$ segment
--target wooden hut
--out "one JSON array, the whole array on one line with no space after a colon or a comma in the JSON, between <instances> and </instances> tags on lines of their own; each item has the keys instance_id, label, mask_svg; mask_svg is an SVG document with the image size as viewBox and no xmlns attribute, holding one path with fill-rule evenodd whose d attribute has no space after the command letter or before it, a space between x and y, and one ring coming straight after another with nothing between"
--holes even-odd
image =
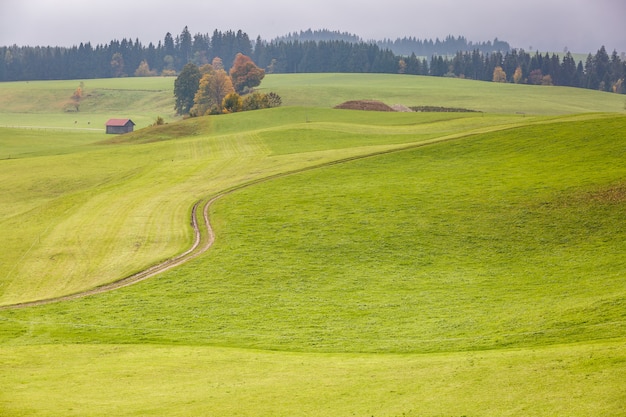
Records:
<instances>
[{"instance_id":1,"label":"wooden hut","mask_svg":"<svg viewBox=\"0 0 626 417\"><path fill-rule=\"evenodd\" d=\"M120 134L132 132L134 128L135 124L132 120L128 119L109 119L106 124L106 134Z\"/></svg>"}]
</instances>

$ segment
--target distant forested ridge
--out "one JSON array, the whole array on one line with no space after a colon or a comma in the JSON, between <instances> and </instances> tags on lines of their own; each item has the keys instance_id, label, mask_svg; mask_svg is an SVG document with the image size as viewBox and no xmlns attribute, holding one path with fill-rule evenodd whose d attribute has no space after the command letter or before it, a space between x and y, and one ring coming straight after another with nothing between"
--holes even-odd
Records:
<instances>
[{"instance_id":1,"label":"distant forested ridge","mask_svg":"<svg viewBox=\"0 0 626 417\"><path fill-rule=\"evenodd\" d=\"M320 30L315 30L309 29L304 31L289 33L287 35L278 37L270 41L273 43L298 41L300 42L309 41L313 41L317 42L322 41L343 41L353 43L360 43L364 41L360 36L346 32L332 31L324 29Z\"/></svg>"},{"instance_id":2,"label":"distant forested ridge","mask_svg":"<svg viewBox=\"0 0 626 417\"><path fill-rule=\"evenodd\" d=\"M345 32L322 30L314 30L309 29L305 31L296 32L274 39L273 43L283 42L304 41L342 41L354 43L358 43L365 42L375 44L381 49L386 49L391 50L394 54L404 56L410 56L414 54L419 57L429 57L435 55L452 56L459 52L478 50L482 53L491 53L498 52L505 53L510 51L511 47L507 42L498 40L480 42L474 43L461 36L457 37L450 35L443 40L437 38L433 41L432 39L418 39L414 37L405 37L394 40L389 39L379 40L370 40L366 41L356 35Z\"/></svg>"},{"instance_id":3,"label":"distant forested ridge","mask_svg":"<svg viewBox=\"0 0 626 417\"><path fill-rule=\"evenodd\" d=\"M227 71L238 52L248 56L268 73L297 73L330 72L355 73L393 73L466 78L487 81L580 87L626 94L626 57L614 51L610 55L602 46L595 55L589 54L585 61L576 61L570 53L562 55L526 51L511 48L507 42L497 40L474 44L461 37L448 36L444 41L421 40L411 38L377 41L363 41L356 35L325 30L294 33L268 42L258 37L254 42L241 30L192 35L186 26L177 37L168 32L162 41L145 45L138 39L113 40L107 44L93 46L90 42L71 47L0 46L0 81L107 78L112 77L164 75L177 75L186 63L191 62L199 66L210 63L216 57L221 58Z\"/></svg>"},{"instance_id":4,"label":"distant forested ridge","mask_svg":"<svg viewBox=\"0 0 626 417\"><path fill-rule=\"evenodd\" d=\"M413 54L421 56L443 55L441 56L453 55L458 52L477 50L485 54L497 52L505 53L511 50L510 46L506 41L501 41L496 38L492 41L474 43L461 36L456 38L452 36L448 36L443 40L435 39L421 40L414 37L409 37L399 38L393 41L389 40L377 41L376 43L379 47L389 49L399 55L409 56Z\"/></svg>"}]
</instances>

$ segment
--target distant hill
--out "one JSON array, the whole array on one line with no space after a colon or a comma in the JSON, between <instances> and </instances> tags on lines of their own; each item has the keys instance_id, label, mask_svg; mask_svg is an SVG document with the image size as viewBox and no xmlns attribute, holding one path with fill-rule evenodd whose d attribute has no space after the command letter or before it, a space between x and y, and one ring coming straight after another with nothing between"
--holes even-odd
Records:
<instances>
[{"instance_id":1,"label":"distant hill","mask_svg":"<svg viewBox=\"0 0 626 417\"><path fill-rule=\"evenodd\" d=\"M357 35L346 32L332 31L325 29L318 30L306 29L308 30L297 32L289 33L286 35L275 38L270 42L281 42L298 41L302 42L307 41L312 41L316 42L325 41L343 41L355 43L364 42L362 38Z\"/></svg>"},{"instance_id":2,"label":"distant hill","mask_svg":"<svg viewBox=\"0 0 626 417\"><path fill-rule=\"evenodd\" d=\"M394 39L366 40L357 35L346 32L332 31L327 29L315 30L309 29L304 31L290 33L284 36L278 37L271 41L275 43L295 41L303 42L310 41L318 42L325 41L341 41L353 43L359 43L363 42L375 44L382 49L391 50L395 55L410 56L414 54L421 57L429 57L433 55L454 55L458 52L464 52L478 50L483 53L492 53L497 52L506 53L511 50L510 43L496 39L492 41L475 42L469 41L463 36L456 37L449 35L443 40L437 39L419 39L415 37L406 37Z\"/></svg>"}]
</instances>

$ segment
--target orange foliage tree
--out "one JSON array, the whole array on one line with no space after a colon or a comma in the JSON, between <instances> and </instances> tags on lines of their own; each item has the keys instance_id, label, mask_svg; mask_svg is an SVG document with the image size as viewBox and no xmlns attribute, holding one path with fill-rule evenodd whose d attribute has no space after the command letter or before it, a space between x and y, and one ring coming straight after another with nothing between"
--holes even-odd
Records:
<instances>
[{"instance_id":1,"label":"orange foliage tree","mask_svg":"<svg viewBox=\"0 0 626 417\"><path fill-rule=\"evenodd\" d=\"M520 66L518 66L515 71L513 78L514 83L517 84L521 83L523 75L522 70Z\"/></svg>"},{"instance_id":2,"label":"orange foliage tree","mask_svg":"<svg viewBox=\"0 0 626 417\"><path fill-rule=\"evenodd\" d=\"M497 66L494 70L493 75L493 82L495 82L506 83L507 79L507 76L505 72L501 66Z\"/></svg>"},{"instance_id":3,"label":"orange foliage tree","mask_svg":"<svg viewBox=\"0 0 626 417\"><path fill-rule=\"evenodd\" d=\"M222 104L226 96L235 92L231 79L224 70L217 70L203 75L199 83L199 88L194 99L194 105L189 113L193 116L201 116L209 114L218 114L222 112Z\"/></svg>"},{"instance_id":4,"label":"orange foliage tree","mask_svg":"<svg viewBox=\"0 0 626 417\"><path fill-rule=\"evenodd\" d=\"M265 71L257 66L252 60L251 58L238 52L230 70L230 76L236 92L240 94L244 93L257 86L260 84L265 75Z\"/></svg>"}]
</instances>

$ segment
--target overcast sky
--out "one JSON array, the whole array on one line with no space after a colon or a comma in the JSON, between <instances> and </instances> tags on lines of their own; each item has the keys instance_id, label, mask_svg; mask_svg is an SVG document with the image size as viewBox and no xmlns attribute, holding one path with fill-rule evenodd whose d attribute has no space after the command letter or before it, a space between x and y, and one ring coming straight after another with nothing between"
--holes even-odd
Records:
<instances>
[{"instance_id":1,"label":"overcast sky","mask_svg":"<svg viewBox=\"0 0 626 417\"><path fill-rule=\"evenodd\" d=\"M571 52L594 53L604 44L608 51L626 52L626 0L620 0L394 0L200 0L0 0L0 45L72 46L88 41L95 45L124 38L139 39L143 44L158 43L168 31L175 36L187 25L192 34L241 29L254 39L259 35L266 40L295 31L324 28L357 34L366 40L412 36L422 39L444 38L448 35L463 36L474 42L492 40L496 37L509 42L513 47L543 51L561 51L567 46Z\"/></svg>"}]
</instances>

